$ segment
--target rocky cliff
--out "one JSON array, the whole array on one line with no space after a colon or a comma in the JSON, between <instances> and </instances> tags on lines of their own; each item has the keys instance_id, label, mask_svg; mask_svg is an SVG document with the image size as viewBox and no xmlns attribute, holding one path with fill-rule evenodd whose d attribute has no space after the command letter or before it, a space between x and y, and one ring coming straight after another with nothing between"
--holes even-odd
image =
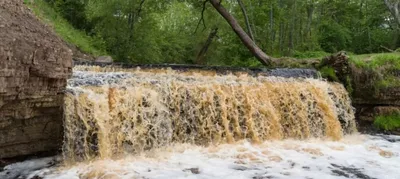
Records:
<instances>
[{"instance_id":1,"label":"rocky cliff","mask_svg":"<svg viewBox=\"0 0 400 179\"><path fill-rule=\"evenodd\" d=\"M389 116L395 114L400 114L400 84L394 84L394 86L388 87L377 87L374 83L378 80L376 72L372 72L368 70L353 67L352 74L352 85L354 89L353 94L353 104L356 108L356 116L360 125L361 130L366 129L371 129L372 124L378 116ZM393 134L400 134L400 131L389 131ZM400 81L400 76L391 76L399 81Z\"/></svg>"},{"instance_id":2,"label":"rocky cliff","mask_svg":"<svg viewBox=\"0 0 400 179\"><path fill-rule=\"evenodd\" d=\"M37 20L29 9L25 7L22 0L0 0L0 158L4 158L31 154L43 151L57 150L61 146L62 136L62 106L63 91L66 85L66 80L72 72L72 53L57 36L44 25Z\"/></svg>"},{"instance_id":3,"label":"rocky cliff","mask_svg":"<svg viewBox=\"0 0 400 179\"><path fill-rule=\"evenodd\" d=\"M315 65L307 64L304 66L309 67L315 67L320 70L323 76L328 78L329 80L341 82L348 90L352 97L353 106L356 108L356 118L359 125L359 129L363 132L377 131L382 132L382 129L377 128L373 124L378 117L383 117L380 122L386 123L387 126L395 128L395 130L385 131L391 133L400 134L400 128L396 126L400 125L400 119L397 117L400 116L400 53L384 54L372 54L365 59L350 59L348 55L344 52L339 52L339 53L323 58L320 62ZM325 69L332 69L330 71Z\"/></svg>"}]
</instances>

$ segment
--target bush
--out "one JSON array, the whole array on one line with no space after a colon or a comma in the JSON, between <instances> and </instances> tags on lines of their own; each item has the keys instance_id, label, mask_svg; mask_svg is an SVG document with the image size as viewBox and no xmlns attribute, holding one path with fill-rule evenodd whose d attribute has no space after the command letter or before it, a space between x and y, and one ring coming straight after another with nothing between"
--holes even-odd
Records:
<instances>
[{"instance_id":1,"label":"bush","mask_svg":"<svg viewBox=\"0 0 400 179\"><path fill-rule=\"evenodd\" d=\"M393 130L400 128L400 113L395 113L397 114L394 114L386 116L379 116L375 118L374 125L376 127L379 129L390 131Z\"/></svg>"}]
</instances>

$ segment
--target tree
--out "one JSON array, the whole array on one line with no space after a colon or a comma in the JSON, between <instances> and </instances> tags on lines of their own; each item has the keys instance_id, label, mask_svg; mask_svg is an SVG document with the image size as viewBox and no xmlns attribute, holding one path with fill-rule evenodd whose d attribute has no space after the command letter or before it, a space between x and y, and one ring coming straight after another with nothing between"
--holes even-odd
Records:
<instances>
[{"instance_id":1,"label":"tree","mask_svg":"<svg viewBox=\"0 0 400 179\"><path fill-rule=\"evenodd\" d=\"M133 63L200 63L208 65L247 66L260 66L279 62L277 57L288 56L298 58L310 58L319 57L326 52L335 52L343 49L357 54L386 52L385 47L393 50L400 47L400 30L398 20L398 0L268 0L168 0L61 0L35 0L36 2L47 1L72 25L88 35L104 49L118 61ZM215 27L218 27L218 33L213 33Z\"/></svg>"},{"instance_id":2,"label":"tree","mask_svg":"<svg viewBox=\"0 0 400 179\"><path fill-rule=\"evenodd\" d=\"M396 0L384 0L385 3L387 7L393 16L396 21L399 27L400 25L400 1Z\"/></svg>"},{"instance_id":3,"label":"tree","mask_svg":"<svg viewBox=\"0 0 400 179\"><path fill-rule=\"evenodd\" d=\"M245 6L243 2L241 1L243 0L237 0L238 3L242 11L243 15L245 19L246 26L247 28L248 34L253 41L255 41L255 40L252 30L249 20Z\"/></svg>"},{"instance_id":4,"label":"tree","mask_svg":"<svg viewBox=\"0 0 400 179\"><path fill-rule=\"evenodd\" d=\"M250 37L243 29L237 21L222 5L220 0L209 0L209 1L213 6L220 14L227 21L234 31L239 37L242 42L250 51L262 64L267 65L271 65L274 61L274 59L273 59L263 52L254 42Z\"/></svg>"}]
</instances>

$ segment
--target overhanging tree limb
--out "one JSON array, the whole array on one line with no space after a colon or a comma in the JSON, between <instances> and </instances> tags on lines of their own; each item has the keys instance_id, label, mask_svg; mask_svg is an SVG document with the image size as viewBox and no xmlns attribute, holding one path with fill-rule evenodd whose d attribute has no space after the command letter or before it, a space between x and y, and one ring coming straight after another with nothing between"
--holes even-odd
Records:
<instances>
[{"instance_id":1,"label":"overhanging tree limb","mask_svg":"<svg viewBox=\"0 0 400 179\"><path fill-rule=\"evenodd\" d=\"M220 0L209 0L209 1L213 6L221 15L227 21L234 31L239 37L242 42L257 59L264 65L271 66L274 62L275 60L263 52L254 42L249 36L243 29L238 22L222 5Z\"/></svg>"}]
</instances>

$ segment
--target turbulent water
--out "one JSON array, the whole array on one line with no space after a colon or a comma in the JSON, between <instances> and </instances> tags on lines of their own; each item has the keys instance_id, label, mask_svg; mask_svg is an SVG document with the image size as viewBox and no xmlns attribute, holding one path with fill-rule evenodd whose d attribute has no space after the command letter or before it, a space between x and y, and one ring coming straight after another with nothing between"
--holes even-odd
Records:
<instances>
[{"instance_id":1,"label":"turbulent water","mask_svg":"<svg viewBox=\"0 0 400 179\"><path fill-rule=\"evenodd\" d=\"M190 71L182 72L171 70L135 70L117 73L104 69L93 67L76 67L74 77L69 82L68 92L65 98L65 135L64 154L66 159L72 161L84 161L95 157L104 158L116 157L122 154L132 154L174 143L194 144L204 146L236 142L245 139L257 144L266 140L297 139L306 139L312 137L338 140L342 138L343 134L355 132L355 126L353 110L346 91L342 85L329 83L315 79L298 79L260 76L251 76L244 74L219 75L205 71Z\"/></svg>"},{"instance_id":2,"label":"turbulent water","mask_svg":"<svg viewBox=\"0 0 400 179\"><path fill-rule=\"evenodd\" d=\"M242 179L305 179L335 178L384 179L395 179L400 177L400 137L394 136L371 136L359 134L355 135L348 135L339 141L333 141L318 139L296 140L266 141L260 144L253 144L247 141L241 141L231 144L226 144L204 147L188 144L177 144L154 150L146 151L138 155L127 156L119 159L110 159L92 160L65 166L61 163L50 168L59 158L48 158L17 163L6 167L4 172L0 172L0 178L23 178L36 179L40 178L51 179L87 179L91 178L104 179L144 179L195 178L212 179L219 178Z\"/></svg>"},{"instance_id":3,"label":"turbulent water","mask_svg":"<svg viewBox=\"0 0 400 179\"><path fill-rule=\"evenodd\" d=\"M205 178L362 178L395 178L400 175L398 171L400 167L400 138L392 136L371 136L357 134L353 109L347 93L342 85L309 78L287 78L239 73L220 75L211 71L177 71L169 69L146 70L136 69L119 69L78 66L74 70L73 78L69 81L64 104L65 120L65 136L62 156L29 161L8 166L0 173L0 177L29 178L39 177L50 178Z\"/></svg>"}]
</instances>

